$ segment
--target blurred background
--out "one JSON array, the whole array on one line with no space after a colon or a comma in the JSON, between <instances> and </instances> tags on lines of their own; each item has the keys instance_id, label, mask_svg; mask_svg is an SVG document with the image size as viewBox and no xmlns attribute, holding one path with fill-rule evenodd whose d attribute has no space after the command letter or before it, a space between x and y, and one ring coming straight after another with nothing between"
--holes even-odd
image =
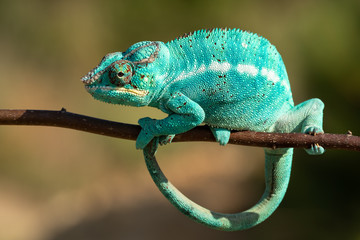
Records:
<instances>
[{"instance_id":1,"label":"blurred background","mask_svg":"<svg viewBox=\"0 0 360 240\"><path fill-rule=\"evenodd\" d=\"M345 133L349 130L360 136L359 120L360 100L360 4L358 0L245 1L167 1L163 0L149 1L90 1L0 0L0 109L44 109L59 110L63 107L72 112L127 123L136 123L139 118L147 116L161 118L166 115L155 109L124 107L106 104L93 100L83 87L80 78L96 65L106 53L125 50L133 43L145 40L169 41L182 34L204 28L222 27L237 28L257 33L267 38L277 47L286 64L296 104L314 97L322 99L325 104L324 127L328 133ZM309 239L360 239L360 176L360 156L358 152L331 150L320 156L309 156L301 149L296 149L289 189L280 207L267 221L247 231L228 233L209 229L190 220L177 211L157 190L146 169L141 151L135 150L135 142L66 129L44 127L0 126L0 239L8 240L155 239ZM230 213L247 209L261 197L264 186L263 174L264 160L263 150L259 148L236 146L221 147L213 143L176 143L159 148L158 155L159 162L170 181L194 201L213 210Z\"/></svg>"}]
</instances>

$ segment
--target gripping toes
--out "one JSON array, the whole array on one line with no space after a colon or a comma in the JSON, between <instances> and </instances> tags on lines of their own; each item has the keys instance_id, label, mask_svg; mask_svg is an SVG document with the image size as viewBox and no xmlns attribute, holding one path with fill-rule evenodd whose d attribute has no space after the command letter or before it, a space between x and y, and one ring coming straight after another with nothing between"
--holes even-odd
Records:
<instances>
[{"instance_id":1,"label":"gripping toes","mask_svg":"<svg viewBox=\"0 0 360 240\"><path fill-rule=\"evenodd\" d=\"M310 148L304 150L310 155L319 155L324 153L325 151L325 149L318 144L312 144ZM322 129L323 128L315 127L317 126L312 126L305 129L304 133L312 135L320 134L324 133Z\"/></svg>"},{"instance_id":2,"label":"gripping toes","mask_svg":"<svg viewBox=\"0 0 360 240\"><path fill-rule=\"evenodd\" d=\"M143 130L141 130L141 131L137 138L136 143L136 149L144 149L149 142L154 138L154 136L150 134Z\"/></svg>"},{"instance_id":3,"label":"gripping toes","mask_svg":"<svg viewBox=\"0 0 360 240\"><path fill-rule=\"evenodd\" d=\"M160 145L165 145L172 142L172 141L175 136L175 134L171 135L164 135L159 137L159 141Z\"/></svg>"},{"instance_id":4,"label":"gripping toes","mask_svg":"<svg viewBox=\"0 0 360 240\"><path fill-rule=\"evenodd\" d=\"M175 136L174 134L172 135L165 135L159 136L159 134L157 134L155 129L156 129L155 125L157 120L146 117L146 118L139 119L138 123L141 127L142 128L137 138L136 143L136 148L139 149L144 149L149 142L155 137L159 137L158 141L160 145L164 145L172 142L172 141Z\"/></svg>"},{"instance_id":5,"label":"gripping toes","mask_svg":"<svg viewBox=\"0 0 360 240\"><path fill-rule=\"evenodd\" d=\"M147 118L138 119L140 120L138 122L142 128L137 138L136 143L136 148L139 149L144 149L147 144L154 138L154 135L151 130L151 125L155 124L155 120L147 117Z\"/></svg>"},{"instance_id":6,"label":"gripping toes","mask_svg":"<svg viewBox=\"0 0 360 240\"><path fill-rule=\"evenodd\" d=\"M324 153L325 151L325 149L318 144L312 144L310 148L304 150L310 155L319 155Z\"/></svg>"},{"instance_id":7,"label":"gripping toes","mask_svg":"<svg viewBox=\"0 0 360 240\"><path fill-rule=\"evenodd\" d=\"M225 145L229 142L230 134L231 133L230 130L221 128L210 127L211 130L216 140L216 141L220 143L220 145Z\"/></svg>"}]
</instances>

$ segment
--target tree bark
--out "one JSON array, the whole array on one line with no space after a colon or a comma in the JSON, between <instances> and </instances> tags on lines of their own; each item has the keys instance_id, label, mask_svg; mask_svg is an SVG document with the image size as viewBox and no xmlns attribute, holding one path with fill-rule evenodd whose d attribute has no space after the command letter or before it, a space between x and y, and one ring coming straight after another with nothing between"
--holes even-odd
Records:
<instances>
[{"instance_id":1,"label":"tree bark","mask_svg":"<svg viewBox=\"0 0 360 240\"><path fill-rule=\"evenodd\" d=\"M44 126L48 126L68 128L102 135L131 140L136 140L141 128L139 125L128 124L100 119L68 112L64 108L59 111L41 110L0 110L0 125L21 125ZM352 135L349 130L347 134L330 134L328 133L313 135L298 133L270 133L246 131L236 131L231 134L229 143L242 145L275 148L295 147L296 148L310 148L312 144L318 144L327 149L343 149L347 150L360 151L360 137ZM199 141L203 141L214 142L215 140L210 130L207 126L199 126L185 133L176 135L172 142Z\"/></svg>"}]
</instances>

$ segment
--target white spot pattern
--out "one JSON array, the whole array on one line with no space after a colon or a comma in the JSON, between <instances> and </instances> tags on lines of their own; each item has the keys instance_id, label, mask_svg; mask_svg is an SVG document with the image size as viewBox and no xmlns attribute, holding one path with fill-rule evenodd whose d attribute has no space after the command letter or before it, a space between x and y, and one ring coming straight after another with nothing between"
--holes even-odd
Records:
<instances>
[{"instance_id":1,"label":"white spot pattern","mask_svg":"<svg viewBox=\"0 0 360 240\"><path fill-rule=\"evenodd\" d=\"M220 72L224 73L229 71L232 67L229 62L218 63L220 62L213 61L208 68L203 64L201 64L199 68L195 65L190 71L184 71L175 79L171 82L176 82L181 80L201 74L209 70ZM273 82L274 83L281 82L280 84L288 91L290 91L290 87L288 83L288 81L284 80L280 81L280 77L275 73L275 71L267 69L268 68L262 68L260 72L260 75L264 77L269 81ZM248 64L239 64L236 66L236 70L241 74L249 74L250 76L255 77L259 74L259 70L256 66Z\"/></svg>"},{"instance_id":2,"label":"white spot pattern","mask_svg":"<svg viewBox=\"0 0 360 240\"><path fill-rule=\"evenodd\" d=\"M258 69L254 66L252 65L238 64L236 68L239 73L241 74L246 73L244 74L248 74L255 77L258 73Z\"/></svg>"},{"instance_id":3,"label":"white spot pattern","mask_svg":"<svg viewBox=\"0 0 360 240\"><path fill-rule=\"evenodd\" d=\"M285 80L281 82L281 85L288 91L290 91L290 87L288 83L288 81L285 81Z\"/></svg>"},{"instance_id":4,"label":"white spot pattern","mask_svg":"<svg viewBox=\"0 0 360 240\"><path fill-rule=\"evenodd\" d=\"M174 82L191 77L202 73L206 71L206 68L204 64L203 64L198 68L196 68L196 66L190 71L189 72L185 71L182 72L174 81Z\"/></svg>"},{"instance_id":5,"label":"white spot pattern","mask_svg":"<svg viewBox=\"0 0 360 240\"><path fill-rule=\"evenodd\" d=\"M226 62L221 63L214 61L210 64L209 69L214 71L225 72L229 71L231 67L230 63Z\"/></svg>"},{"instance_id":6,"label":"white spot pattern","mask_svg":"<svg viewBox=\"0 0 360 240\"><path fill-rule=\"evenodd\" d=\"M275 83L279 82L280 80L279 76L272 70L269 70L265 68L262 68L261 73L261 75L267 78L267 80L272 82Z\"/></svg>"}]
</instances>

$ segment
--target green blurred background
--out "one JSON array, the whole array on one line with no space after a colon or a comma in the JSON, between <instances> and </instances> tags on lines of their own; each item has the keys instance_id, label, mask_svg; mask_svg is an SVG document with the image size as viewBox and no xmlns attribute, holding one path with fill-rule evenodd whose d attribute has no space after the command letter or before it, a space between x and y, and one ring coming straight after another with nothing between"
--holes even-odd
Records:
<instances>
[{"instance_id":1,"label":"green blurred background","mask_svg":"<svg viewBox=\"0 0 360 240\"><path fill-rule=\"evenodd\" d=\"M349 130L360 136L359 120L360 98L360 4L359 0L333 1L320 0L276 1L190 1L110 1L39 1L0 0L0 108L19 109L49 109L58 110L63 107L72 112L128 123L136 123L138 118L148 116L159 118L166 116L156 109L113 106L93 100L83 87L79 79L98 63L104 54L115 51L124 51L133 43L145 40L168 41L184 33L204 28L222 27L239 28L260 34L270 40L277 48L285 61L292 86L295 104L317 96L325 102L324 129L330 133L345 133ZM9 240L124 239L360 239L360 176L360 156L358 152L328 150L323 156L309 156L301 149L295 150L294 165L289 190L279 209L264 223L248 231L228 233L208 229L188 219L171 206L157 190L146 170L141 151L135 150L134 142L65 129L44 127L0 126L0 239ZM158 154L161 165L171 181L193 200L216 211L234 212L246 209L259 199L263 190L263 151L258 148L235 146L220 147L210 143L177 143L161 148Z\"/></svg>"}]
</instances>

